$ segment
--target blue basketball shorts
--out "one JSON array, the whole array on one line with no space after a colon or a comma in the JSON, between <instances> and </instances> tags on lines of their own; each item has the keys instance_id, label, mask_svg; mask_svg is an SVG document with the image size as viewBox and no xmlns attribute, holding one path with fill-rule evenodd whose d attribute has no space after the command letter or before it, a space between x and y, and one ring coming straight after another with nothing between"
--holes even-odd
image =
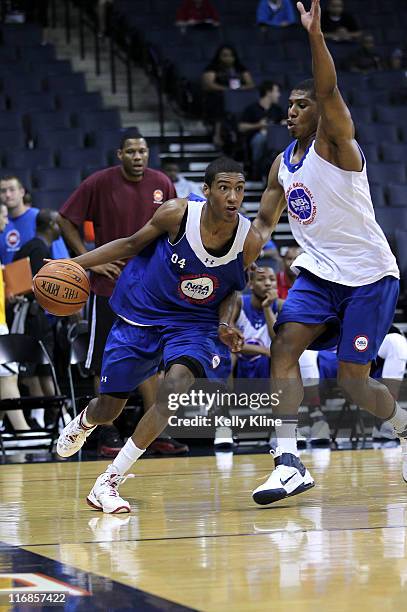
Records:
<instances>
[{"instance_id":1,"label":"blue basketball shorts","mask_svg":"<svg viewBox=\"0 0 407 612\"><path fill-rule=\"evenodd\" d=\"M158 371L159 367L162 361L166 370L173 363L181 363L197 365L195 375L217 380L222 377L222 371L227 373L227 347L223 350L218 339L216 327L200 326L188 326L184 328L164 326L137 326L131 325L119 318L112 327L106 343L101 371L100 393L104 394L119 393L129 393Z\"/></svg>"},{"instance_id":2,"label":"blue basketball shorts","mask_svg":"<svg viewBox=\"0 0 407 612\"><path fill-rule=\"evenodd\" d=\"M328 329L308 348L315 351L337 347L338 360L366 364L374 359L392 323L399 293L399 281L395 277L387 276L374 283L357 287L350 287L319 278L305 270L301 270L300 274L291 289L275 324L276 331L281 325L290 322L295 322L307 324L327 323Z\"/></svg>"}]
</instances>

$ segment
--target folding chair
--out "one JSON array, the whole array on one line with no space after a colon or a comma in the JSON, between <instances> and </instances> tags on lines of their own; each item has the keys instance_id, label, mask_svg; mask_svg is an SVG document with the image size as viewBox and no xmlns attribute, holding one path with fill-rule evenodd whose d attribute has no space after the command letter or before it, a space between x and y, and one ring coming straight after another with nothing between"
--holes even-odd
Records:
<instances>
[{"instance_id":1,"label":"folding chair","mask_svg":"<svg viewBox=\"0 0 407 612\"><path fill-rule=\"evenodd\" d=\"M60 394L53 363L43 343L26 334L9 334L0 336L0 364L3 365L15 362L20 363L27 363L35 365L49 365L54 386L58 395L39 397L23 397L0 400L0 411L41 408L58 410L57 418L52 429L44 429L31 432L16 430L14 434L7 434L7 440L22 440L21 433L27 442L25 448L48 448L50 453L58 436L58 424L64 413L67 396ZM3 456L5 452L0 433L0 445ZM16 445L7 447L14 450L20 447ZM28 444L31 440L37 443ZM50 438L50 442L46 441Z\"/></svg>"},{"instance_id":2,"label":"folding chair","mask_svg":"<svg viewBox=\"0 0 407 612\"><path fill-rule=\"evenodd\" d=\"M78 366L79 376L84 376L80 366L85 363L87 355L89 342L88 323L87 321L80 321L72 326L68 331L67 337L70 347L68 370L68 376L71 404L72 406L73 416L76 417L78 412L77 409L78 398L75 393L73 378L73 366ZM92 399L92 396L80 397L81 400L85 399L88 400Z\"/></svg>"}]
</instances>

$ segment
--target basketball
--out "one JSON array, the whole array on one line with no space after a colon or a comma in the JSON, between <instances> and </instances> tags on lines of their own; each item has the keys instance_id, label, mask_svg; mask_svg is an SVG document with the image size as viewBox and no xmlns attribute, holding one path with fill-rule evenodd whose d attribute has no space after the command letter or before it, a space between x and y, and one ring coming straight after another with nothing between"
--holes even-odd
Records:
<instances>
[{"instance_id":1,"label":"basketball","mask_svg":"<svg viewBox=\"0 0 407 612\"><path fill-rule=\"evenodd\" d=\"M49 262L42 267L33 279L33 290L36 298L42 308L52 314L58 316L67 316L79 311L88 299L90 290L89 281L85 271L79 264L69 260L58 260Z\"/></svg>"}]
</instances>

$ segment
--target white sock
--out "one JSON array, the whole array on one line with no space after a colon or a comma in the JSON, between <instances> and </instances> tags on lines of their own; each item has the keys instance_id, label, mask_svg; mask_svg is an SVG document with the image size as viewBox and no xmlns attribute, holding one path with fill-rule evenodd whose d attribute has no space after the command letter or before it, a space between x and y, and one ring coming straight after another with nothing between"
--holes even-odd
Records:
<instances>
[{"instance_id":1,"label":"white sock","mask_svg":"<svg viewBox=\"0 0 407 612\"><path fill-rule=\"evenodd\" d=\"M399 406L397 402L395 402L395 407L393 415L386 420L392 424L396 432L402 432L407 429L407 411L403 409Z\"/></svg>"},{"instance_id":2,"label":"white sock","mask_svg":"<svg viewBox=\"0 0 407 612\"><path fill-rule=\"evenodd\" d=\"M31 417L35 419L41 427L45 428L44 415L44 409L32 409L31 412Z\"/></svg>"},{"instance_id":3,"label":"white sock","mask_svg":"<svg viewBox=\"0 0 407 612\"><path fill-rule=\"evenodd\" d=\"M287 420L283 421L282 425L276 428L276 434L278 446L282 452L294 454L294 455L298 456L297 447L296 435L297 423L298 423L297 419L288 421Z\"/></svg>"},{"instance_id":4,"label":"white sock","mask_svg":"<svg viewBox=\"0 0 407 612\"><path fill-rule=\"evenodd\" d=\"M116 457L111 465L120 475L124 475L131 467L136 460L145 452L145 449L140 449L136 446L131 438L129 438L126 443L120 451Z\"/></svg>"},{"instance_id":5,"label":"white sock","mask_svg":"<svg viewBox=\"0 0 407 612\"><path fill-rule=\"evenodd\" d=\"M91 428L95 426L94 424L89 423L89 422L86 417L87 411L87 407L86 407L83 412L80 419L80 424L85 428Z\"/></svg>"}]
</instances>

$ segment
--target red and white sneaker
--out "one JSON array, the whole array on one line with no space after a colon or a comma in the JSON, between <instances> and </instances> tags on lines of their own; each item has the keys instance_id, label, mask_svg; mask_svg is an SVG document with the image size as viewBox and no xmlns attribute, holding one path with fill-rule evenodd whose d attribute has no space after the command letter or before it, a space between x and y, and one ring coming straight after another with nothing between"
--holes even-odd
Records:
<instances>
[{"instance_id":1,"label":"red and white sneaker","mask_svg":"<svg viewBox=\"0 0 407 612\"><path fill-rule=\"evenodd\" d=\"M106 471L99 476L87 498L87 502L93 509L100 510L108 514L129 513L131 509L129 502L120 497L118 492L118 488L128 477L134 477L134 474L128 474L124 476L120 476L117 472L111 471Z\"/></svg>"},{"instance_id":2,"label":"red and white sneaker","mask_svg":"<svg viewBox=\"0 0 407 612\"><path fill-rule=\"evenodd\" d=\"M70 457L80 450L87 438L97 426L87 427L82 424L82 417L86 409L65 426L60 435L57 442L57 453L62 457Z\"/></svg>"}]
</instances>

